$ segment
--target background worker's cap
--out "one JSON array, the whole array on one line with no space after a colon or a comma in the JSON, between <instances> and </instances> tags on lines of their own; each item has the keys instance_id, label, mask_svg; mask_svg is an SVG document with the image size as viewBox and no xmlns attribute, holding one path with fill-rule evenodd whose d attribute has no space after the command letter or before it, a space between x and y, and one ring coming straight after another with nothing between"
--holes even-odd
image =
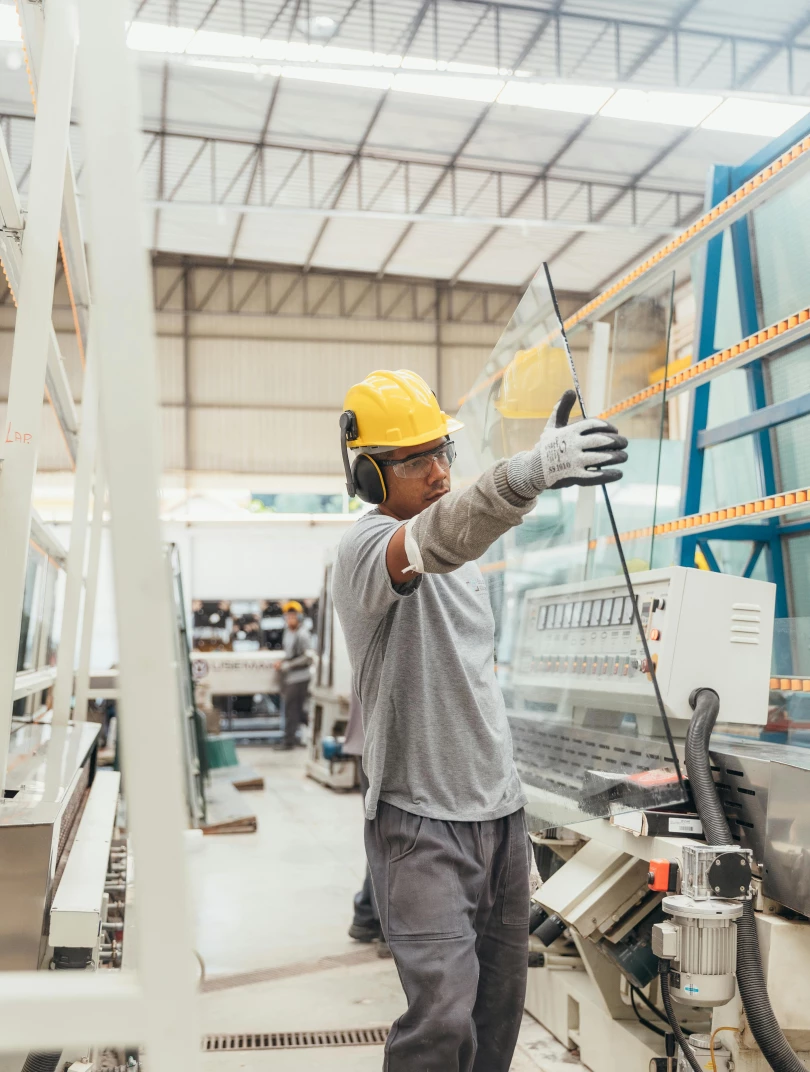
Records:
<instances>
[{"instance_id":1,"label":"background worker's cap","mask_svg":"<svg viewBox=\"0 0 810 1072\"><path fill-rule=\"evenodd\" d=\"M514 419L547 418L564 391L571 387L571 375L565 351L561 348L543 345L519 351L505 369L495 407L503 418Z\"/></svg>"},{"instance_id":2,"label":"background worker's cap","mask_svg":"<svg viewBox=\"0 0 810 1072\"><path fill-rule=\"evenodd\" d=\"M303 606L299 601L291 600L283 604L282 609L285 614L291 611L297 612L299 614L303 614Z\"/></svg>"},{"instance_id":3,"label":"background worker's cap","mask_svg":"<svg viewBox=\"0 0 810 1072\"><path fill-rule=\"evenodd\" d=\"M421 376L409 370L389 371L374 371L362 381L349 389L344 402L344 411L350 411L355 415L357 436L347 442L352 449L376 446L390 449L421 444L444 437L464 426L460 422L442 412L435 395Z\"/></svg>"}]
</instances>

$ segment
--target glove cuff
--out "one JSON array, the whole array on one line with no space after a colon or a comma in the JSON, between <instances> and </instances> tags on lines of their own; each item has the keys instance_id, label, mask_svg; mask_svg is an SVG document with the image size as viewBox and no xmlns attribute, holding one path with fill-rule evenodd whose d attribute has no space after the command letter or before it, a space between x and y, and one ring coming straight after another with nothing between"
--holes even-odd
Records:
<instances>
[{"instance_id":1,"label":"glove cuff","mask_svg":"<svg viewBox=\"0 0 810 1072\"><path fill-rule=\"evenodd\" d=\"M516 494L526 498L532 498L547 488L547 484L544 476L540 451L536 449L531 452L521 452L513 456L509 461L507 465L506 475L509 485Z\"/></svg>"}]
</instances>

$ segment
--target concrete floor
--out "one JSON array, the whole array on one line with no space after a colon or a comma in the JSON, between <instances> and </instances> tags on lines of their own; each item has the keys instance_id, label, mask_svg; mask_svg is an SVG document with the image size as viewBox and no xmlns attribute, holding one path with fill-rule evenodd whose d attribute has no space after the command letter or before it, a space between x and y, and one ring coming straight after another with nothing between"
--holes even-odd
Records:
<instances>
[{"instance_id":1,"label":"concrete floor","mask_svg":"<svg viewBox=\"0 0 810 1072\"><path fill-rule=\"evenodd\" d=\"M363 879L362 813L359 793L336 793L305 777L303 749L289 754L256 748L241 751L240 761L257 769L265 778L265 790L245 795L258 817L257 833L204 838L189 859L195 902L197 947L207 969L201 1008L204 1035L387 1026L406 1008L394 964L348 938L353 896ZM266 1052L206 1053L202 1062L206 1072L307 1070L311 1072L380 1072L383 1055L382 1045ZM555 1071L578 1062L527 1016L511 1072Z\"/></svg>"}]
</instances>

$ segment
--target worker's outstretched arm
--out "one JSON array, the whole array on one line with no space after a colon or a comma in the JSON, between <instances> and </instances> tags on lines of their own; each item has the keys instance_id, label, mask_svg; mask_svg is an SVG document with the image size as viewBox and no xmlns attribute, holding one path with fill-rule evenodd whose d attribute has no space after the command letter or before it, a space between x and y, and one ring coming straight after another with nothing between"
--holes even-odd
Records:
<instances>
[{"instance_id":1,"label":"worker's outstretched arm","mask_svg":"<svg viewBox=\"0 0 810 1072\"><path fill-rule=\"evenodd\" d=\"M599 419L587 419L568 426L568 419L576 399L575 391L567 391L558 402L538 443L532 451L523 452L490 468L470 487L446 495L398 529L388 545L386 560L389 573L395 584L405 583L418 572L448 573L466 562L479 558L495 540L510 528L521 523L523 516L534 507L537 495L546 489L609 483L621 478L621 470L604 467L619 465L627 460L626 441L611 424Z\"/></svg>"}]
</instances>

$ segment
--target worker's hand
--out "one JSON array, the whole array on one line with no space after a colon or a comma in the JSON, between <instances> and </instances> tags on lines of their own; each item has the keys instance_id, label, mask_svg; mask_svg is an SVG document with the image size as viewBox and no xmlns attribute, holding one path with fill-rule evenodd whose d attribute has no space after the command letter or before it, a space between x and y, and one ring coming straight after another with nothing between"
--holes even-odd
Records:
<instances>
[{"instance_id":1,"label":"worker's hand","mask_svg":"<svg viewBox=\"0 0 810 1072\"><path fill-rule=\"evenodd\" d=\"M586 419L568 426L569 415L578 397L574 390L567 390L554 408L542 436L533 450L517 454L508 462L507 479L512 491L529 499L546 489L603 484L619 480L623 475L621 470L603 467L623 464L627 459L627 440L619 434L614 426L598 418Z\"/></svg>"},{"instance_id":2,"label":"worker's hand","mask_svg":"<svg viewBox=\"0 0 810 1072\"><path fill-rule=\"evenodd\" d=\"M283 661L279 660L277 661L276 661L274 665L274 669L278 672L282 670L283 666Z\"/></svg>"}]
</instances>

